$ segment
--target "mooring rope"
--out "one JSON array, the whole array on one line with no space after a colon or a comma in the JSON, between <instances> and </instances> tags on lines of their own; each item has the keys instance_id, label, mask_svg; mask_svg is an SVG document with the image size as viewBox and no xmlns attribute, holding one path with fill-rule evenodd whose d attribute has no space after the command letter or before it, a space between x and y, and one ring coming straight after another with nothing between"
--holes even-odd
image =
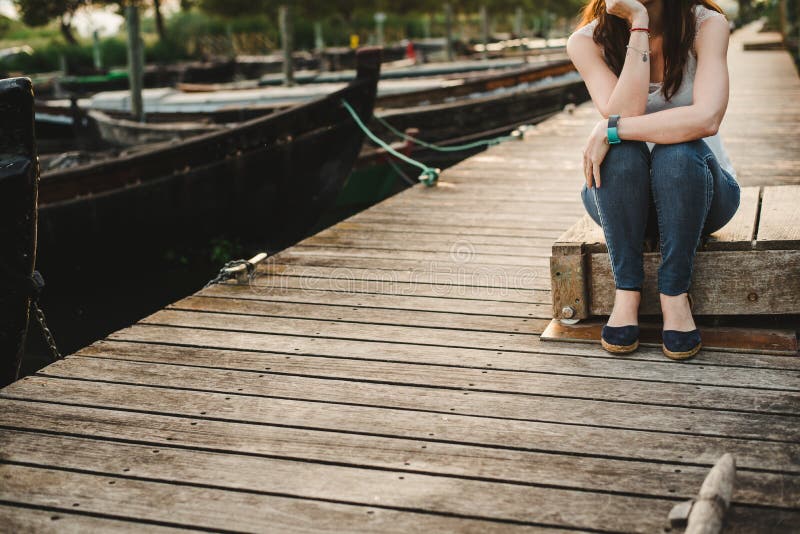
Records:
<instances>
[{"instance_id":1,"label":"mooring rope","mask_svg":"<svg viewBox=\"0 0 800 534\"><path fill-rule=\"evenodd\" d=\"M474 141L466 144L442 146L426 142L405 133L394 127L380 116L376 115L373 117L391 132L405 140L435 151L442 152L454 152L470 150L476 148L494 146L510 140L518 140L519 136L514 134L510 135L500 136L494 138Z\"/></svg>"},{"instance_id":2,"label":"mooring rope","mask_svg":"<svg viewBox=\"0 0 800 534\"><path fill-rule=\"evenodd\" d=\"M342 104L365 135L391 155L421 170L419 181L428 186L432 186L436 185L440 173L440 169L429 167L423 163L407 156L399 152L382 140L367 127L354 109L346 100L342 99Z\"/></svg>"}]
</instances>

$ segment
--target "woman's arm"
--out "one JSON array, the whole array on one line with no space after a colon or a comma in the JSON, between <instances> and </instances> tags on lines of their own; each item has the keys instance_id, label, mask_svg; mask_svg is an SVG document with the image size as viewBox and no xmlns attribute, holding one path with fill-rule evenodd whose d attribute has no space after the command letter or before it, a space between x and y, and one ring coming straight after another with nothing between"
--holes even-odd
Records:
<instances>
[{"instance_id":1,"label":"woman's arm","mask_svg":"<svg viewBox=\"0 0 800 534\"><path fill-rule=\"evenodd\" d=\"M604 61L601 49L590 36L574 33L567 41L567 53L584 81L598 111L606 118L610 115L617 114L623 117L635 116L644 114L647 101L650 72L650 63L642 60L642 54L629 48L619 78L614 74ZM649 27L649 18L646 8L637 0L608 0L607 5L608 13L628 20L632 27ZM646 32L631 32L629 45L639 50L649 50L649 40Z\"/></svg>"},{"instance_id":2,"label":"woman's arm","mask_svg":"<svg viewBox=\"0 0 800 534\"><path fill-rule=\"evenodd\" d=\"M695 41L697 56L697 67L693 90L693 104L660 111L645 115L624 118L618 125L618 134L621 139L647 141L659 144L670 144L688 141L710 136L716 134L727 108L729 92L729 82L726 56L730 32L729 25L723 16L714 16L703 23Z\"/></svg>"}]
</instances>

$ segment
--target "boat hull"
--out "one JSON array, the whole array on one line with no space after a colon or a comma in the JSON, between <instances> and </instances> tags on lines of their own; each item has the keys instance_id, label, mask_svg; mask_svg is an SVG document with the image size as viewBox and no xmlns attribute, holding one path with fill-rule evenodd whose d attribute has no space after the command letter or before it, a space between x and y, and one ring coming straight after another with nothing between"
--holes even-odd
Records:
<instances>
[{"instance_id":1,"label":"boat hull","mask_svg":"<svg viewBox=\"0 0 800 534\"><path fill-rule=\"evenodd\" d=\"M98 258L140 255L172 243L201 243L216 235L231 235L259 242L269 249L279 249L303 237L324 210L335 202L336 196L358 156L364 136L339 103L344 97L364 116L370 116L374 105L378 59L371 74L364 74L344 90L317 101L245 123L226 131L209 133L178 143L160 145L147 151L118 159L45 174L42 179L39 230L39 262L58 276L71 276L70 271L81 270Z\"/></svg>"}]
</instances>

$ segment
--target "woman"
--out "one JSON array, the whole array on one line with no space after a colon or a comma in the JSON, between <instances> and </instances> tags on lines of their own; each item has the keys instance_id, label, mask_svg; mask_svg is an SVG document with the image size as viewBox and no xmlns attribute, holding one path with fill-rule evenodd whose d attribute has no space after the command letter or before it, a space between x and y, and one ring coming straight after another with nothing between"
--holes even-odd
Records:
<instances>
[{"instance_id":1,"label":"woman","mask_svg":"<svg viewBox=\"0 0 800 534\"><path fill-rule=\"evenodd\" d=\"M616 290L613 310L600 336L603 347L612 353L629 353L638 347L638 314L643 278L643 243L645 236L658 234L662 260L657 275L664 326L662 351L672 359L688 359L700 350L701 338L693 320L688 292L691 281L694 256L701 237L721 228L738 210L740 192L732 166L717 132L728 103L728 74L726 58L730 28L723 14L713 2L702 0L593 0L584 8L582 24L568 39L567 51L586 84L594 104L604 118L594 128L583 151L585 182L581 194L587 212L603 229L611 260Z\"/></svg>"}]
</instances>

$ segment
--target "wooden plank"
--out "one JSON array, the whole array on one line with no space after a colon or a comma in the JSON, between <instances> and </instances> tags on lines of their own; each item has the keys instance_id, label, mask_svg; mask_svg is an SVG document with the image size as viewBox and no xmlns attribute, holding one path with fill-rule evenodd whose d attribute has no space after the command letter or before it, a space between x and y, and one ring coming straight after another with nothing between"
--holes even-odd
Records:
<instances>
[{"instance_id":1,"label":"wooden plank","mask_svg":"<svg viewBox=\"0 0 800 534\"><path fill-rule=\"evenodd\" d=\"M194 312L166 309L142 320L140 324L145 325L182 327L186 330L181 337L187 345L201 345L191 341L196 329L206 329L220 332L229 331L233 332L275 334L316 339L312 354L316 350L323 350L326 345L334 340L371 342L450 347L461 349L479 349L498 352L537 352L532 348L540 341L535 334L522 331L511 334L429 327L424 330L424 339L419 338L419 330L415 327L408 327L393 325L374 324L367 330L362 325L309 319L296 319L276 317L267 322L257 317L201 312ZM299 338L290 350L299 349L302 342Z\"/></svg>"},{"instance_id":2,"label":"wooden plank","mask_svg":"<svg viewBox=\"0 0 800 534\"><path fill-rule=\"evenodd\" d=\"M542 365L536 355L545 355L556 366L563 360L587 369L586 374L597 367L589 363L596 359L608 372L597 372L599 376L629 376L624 374L606 374L618 370L609 363L620 359L582 343L564 343L556 345L532 336L528 350L497 350L425 344L416 339L403 343L375 341L358 342L348 339L326 338L323 344L317 337L275 334L264 334L150 325L135 325L110 335L108 342L129 341L135 343L161 344L274 353L351 358L471 367L490 370L495 366L511 370L537 370ZM714 376L718 376L721 384L731 377L729 366L740 368L754 377L761 375L750 370L764 371L768 381L773 376L767 370L789 372L800 369L800 359L792 357L756 354L707 351L697 358L684 362L685 374L668 374L690 383L700 377L707 383L715 383ZM665 368L669 362L660 350L644 347L626 358L623 362L658 362L657 372ZM744 379L734 375L737 384L763 386L764 382L758 378ZM586 360L574 360L569 357L581 357ZM91 345L80 352L92 350ZM775 377L780 384L783 378Z\"/></svg>"},{"instance_id":3,"label":"wooden plank","mask_svg":"<svg viewBox=\"0 0 800 534\"><path fill-rule=\"evenodd\" d=\"M412 231L405 227L401 232L384 228L374 228L367 231L356 231L339 228L337 225L312 236L297 244L301 246L320 244L339 244L361 246L376 244L396 243L398 239L405 238L421 245L439 246L438 250L463 240L467 240L476 245L484 245L494 247L498 250L504 246L506 250L521 247L550 247L555 236L551 234L536 236L509 236L454 234L441 234L437 232L422 232ZM404 246L412 243L406 242Z\"/></svg>"},{"instance_id":4,"label":"wooden plank","mask_svg":"<svg viewBox=\"0 0 800 534\"><path fill-rule=\"evenodd\" d=\"M257 457L263 462L270 458L280 476L277 484L266 477L257 485L246 474L236 484L259 491L261 484L280 485L283 478L297 478L299 484L309 484L313 490L305 490L303 497L324 498L317 480L348 479L348 483L334 489L341 492L358 481L380 487L385 472L428 474L439 478L447 475L474 480L543 487L552 485L562 489L579 488L604 492L633 490L632 494L670 499L691 496L696 489L695 480L702 479L707 468L694 462L637 461L606 456L581 458L549 452L544 455L535 451L481 446L443 441L436 427L428 427L422 438L382 436L378 434L321 432L309 426L291 427L293 420L286 420L274 427L261 425L249 429L247 424L213 419L226 414L236 414L232 409L245 404L232 394L230 406L208 416L185 418L158 414L149 419L141 414L68 406L54 408L63 421L49 416L39 403L13 402L25 417L25 424L16 433L38 435L38 431L69 432L72 444L77 438L92 436L96 443L101 439L147 446L159 450L159 454L176 454L175 449L199 453L192 463L203 469L202 453ZM755 503L791 507L798 494L798 479L796 475L743 471L737 502ZM56 437L39 437L41 443L31 445L29 450L14 441L15 433L8 433L4 439L15 461L63 467L80 468L69 464L98 451L78 452L62 459L57 455L44 456L55 446ZM133 476L146 476L133 458L121 454L111 458L117 469L110 472ZM311 464L319 479L297 471L302 467L295 464ZM79 416L92 416L91 423L69 428ZM363 494L351 495L344 500L362 502ZM108 471L99 460L95 470ZM368 495L381 494L381 489L370 489ZM207 476L214 476L215 470L205 469ZM190 476L175 477L180 480L194 480ZM324 469L332 464L337 465L337 469ZM265 420L262 414L252 422ZM170 402L175 396L169 395L165 398ZM607 471L618 466L620 471ZM651 483L657 479L664 485Z\"/></svg>"},{"instance_id":5,"label":"wooden plank","mask_svg":"<svg viewBox=\"0 0 800 534\"><path fill-rule=\"evenodd\" d=\"M493 392L453 390L419 386L411 391L406 387L394 384L375 384L313 377L281 376L268 373L266 369L261 374L230 370L223 371L172 366L153 366L142 363L84 360L77 364L64 364L44 375L56 378L81 378L112 382L188 389L211 392L256 395L337 403L352 403L378 407L391 407L410 410L425 410L451 415L502 417L500 413L518 413L521 407L535 405L535 399ZM747 434L747 430L741 427L748 423L750 414L710 409L698 406L691 409L706 414L697 418L687 417L682 420L694 422L679 429L683 439L697 443L709 442L722 446L726 443L741 450L739 456L749 455L764 463L761 453L753 454L751 447L754 443L739 437ZM602 407L615 413L605 420L619 421L613 431L605 431L601 428L571 426L573 434L597 434L595 438L615 441L623 435L636 436L630 424L620 420L623 413L641 413L641 410L629 410L623 405L618 413L613 405L594 403L594 407ZM776 440L769 448L778 455L776 460L797 451L797 445L785 442L792 439L796 429L791 424L788 428L779 429L769 437ZM564 424L558 419L554 422L541 422L537 418L511 427L557 433L568 432L572 418ZM734 427L722 431L722 436L734 436L723 438L703 429L706 420L718 413L732 415L726 420L734 423ZM656 425L655 430L668 433L676 430L675 421L654 421L649 425ZM494 416L483 403L500 404L504 402L511 403L510 407ZM787 414L775 414L775 418L766 417L758 418L768 423L764 435ZM639 450L625 454L636 458L653 459L650 451ZM472 423L472 432L479 432L480 426L476 420L468 419L463 423ZM562 410L572 408L573 402L561 402ZM424 399L406 399L402 397L425 394ZM86 365L86 375L80 375L78 365ZM587 403L575 402L576 409L586 407ZM501 423L495 422L489 427L495 429L501 427ZM26 390L26 394L43 395L33 390ZM662 436L654 442L663 447ZM304 388L315 387L314 391L303 391ZM677 453L671 453L667 456L674 459ZM500 442L501 447L511 442ZM441 404L434 405L434 399ZM526 448L530 445L518 445Z\"/></svg>"},{"instance_id":6,"label":"wooden plank","mask_svg":"<svg viewBox=\"0 0 800 534\"><path fill-rule=\"evenodd\" d=\"M0 487L0 499L18 498L35 506L46 506L70 510L76 502L82 511L101 514L111 510L122 516L150 523L155 522L175 527L199 528L228 533L233 525L240 531L270 531L293 533L343 530L350 532L407 532L412 525L434 530L462 529L467 532L504 531L510 525L386 509L379 505L362 506L239 491L235 492L206 487L196 487L169 483L11 465L0 465L0 474L7 482ZM393 484L399 490L404 484Z\"/></svg>"},{"instance_id":7,"label":"wooden plank","mask_svg":"<svg viewBox=\"0 0 800 534\"><path fill-rule=\"evenodd\" d=\"M196 296L209 296L219 298L230 298L271 302L313 304L323 304L328 306L384 309L501 316L502 317L529 317L546 318L550 316L551 308L549 303L531 302L522 307L520 303L498 300L490 300L491 295L483 295L487 298L479 299L476 294L471 298L449 298L414 293L402 290L394 293L383 293L360 291L347 291L337 290L324 280L311 280L305 279L299 284L295 278L285 277L275 286L249 284L245 285L225 284L213 285L198 292ZM320 286L325 289L312 289Z\"/></svg>"},{"instance_id":8,"label":"wooden plank","mask_svg":"<svg viewBox=\"0 0 800 534\"><path fill-rule=\"evenodd\" d=\"M33 432L10 430L1 441L10 461L93 472L113 476L123 471L128 477L146 478L179 483L188 481L225 488L299 495L304 497L373 504L372 495L385 495L384 485L392 486L400 473L426 474L427 463L442 472L477 477L475 467L479 467L482 480L503 482L492 469L497 469L511 481L531 485L554 485L567 490L572 479L579 479L583 487L670 499L687 496L704 481L705 467L594 459L575 459L570 457L513 451L497 451L497 457L481 456L481 449L472 448L469 458L454 456L456 465L452 467L443 462L404 462L404 468L389 471L390 481L386 481L387 472L357 467L318 464L288 459L259 457L158 446L159 453L154 455L152 445L111 442L70 436L53 435L45 437ZM798 497L798 479L767 473L744 472L738 477L737 502L741 504L757 504L792 507L791 497ZM772 486L785 488L778 500L764 493L764 489ZM383 506L399 505L393 495L380 500ZM316 479L338 480L338 485L318 485ZM608 476L610 466L618 470L619 476ZM440 460L448 458L439 452L434 458ZM467 460L472 463L473 469L465 469ZM660 479L661 484L652 484L653 479Z\"/></svg>"},{"instance_id":9,"label":"wooden plank","mask_svg":"<svg viewBox=\"0 0 800 534\"><path fill-rule=\"evenodd\" d=\"M606 250L604 237L602 228L593 221L588 214L584 214L577 222L560 236L553 244L553 255L567 255L580 254L584 252L605 252Z\"/></svg>"},{"instance_id":10,"label":"wooden plank","mask_svg":"<svg viewBox=\"0 0 800 534\"><path fill-rule=\"evenodd\" d=\"M702 250L750 250L756 237L755 233L757 227L760 204L760 187L742 187L740 193L740 205L735 215L725 226L711 235L702 246Z\"/></svg>"},{"instance_id":11,"label":"wooden plank","mask_svg":"<svg viewBox=\"0 0 800 534\"><path fill-rule=\"evenodd\" d=\"M798 352L798 342L795 329L765 329L737 327L718 327L699 325L704 349L719 349L737 352L761 352L769 354L782 354L794 357ZM545 341L580 341L599 343L602 329L605 321L597 320L584 321L574 325L566 325L554 318L541 337ZM662 342L661 337L662 324L658 323L640 323L640 345L660 347Z\"/></svg>"},{"instance_id":12,"label":"wooden plank","mask_svg":"<svg viewBox=\"0 0 800 534\"><path fill-rule=\"evenodd\" d=\"M344 321L370 325L377 324L409 326L450 328L454 326L460 330L472 330L507 333L523 332L538 333L544 330L550 320L528 317L500 317L488 315L435 312L420 310L390 309L368 308L336 305L284 303L226 298L212 298L197 296L190 296L171 305L167 309L238 314L251 316L325 320L330 321Z\"/></svg>"},{"instance_id":13,"label":"wooden plank","mask_svg":"<svg viewBox=\"0 0 800 534\"><path fill-rule=\"evenodd\" d=\"M551 240L542 240L537 246L521 245L516 246L484 244L475 242L471 239L451 240L445 242L438 240L421 239L410 236L405 236L406 241L403 245L403 252L410 255L415 252L423 252L438 253L442 251L451 251L461 247L469 247L473 254L494 256L507 255L530 257L547 257L550 253ZM391 236L389 237L358 237L354 238L332 237L309 239L294 246L293 250L313 252L319 248L324 252L340 248L348 251L359 250L372 251L397 250L397 246L391 239L397 239L401 236Z\"/></svg>"},{"instance_id":14,"label":"wooden plank","mask_svg":"<svg viewBox=\"0 0 800 534\"><path fill-rule=\"evenodd\" d=\"M362 247L326 246L304 247L293 247L280 252L272 256L276 261L285 261L289 258L306 258L329 257L335 258L339 261L355 258L395 260L418 260L422 257L429 263L433 262L445 265L450 263L461 264L494 265L529 265L533 258L550 258L550 246L534 247L522 251L519 247L507 248L498 254L484 250L473 244L468 240L463 240L453 243L448 247L439 247L435 250L423 250L424 254L420 254L420 250L387 243L381 248Z\"/></svg>"},{"instance_id":15,"label":"wooden plank","mask_svg":"<svg viewBox=\"0 0 800 534\"><path fill-rule=\"evenodd\" d=\"M21 533L26 532L34 532L44 534L80 534L88 532L102 532L126 534L142 533L143 525L134 521L95 517L74 512L75 506L71 510L31 508L26 506L16 506L9 504L0 504L0 523L7 532ZM184 529L173 528L154 524L147 524L146 530L155 534L169 534L186 533Z\"/></svg>"},{"instance_id":16,"label":"wooden plank","mask_svg":"<svg viewBox=\"0 0 800 534\"><path fill-rule=\"evenodd\" d=\"M568 398L591 398L652 405L654 396L666 405L737 411L783 414L794 413L793 406L800 398L799 390L772 390L669 383L636 381L563 375L555 376L544 374L533 376L529 373L502 371L490 374L474 369L450 369L446 375L432 374L429 369L401 364L374 362L366 369L358 362L343 362L329 361L324 364L333 371L338 368L337 378L345 380L371 381L410 386L449 388L458 390L495 392L509 394L561 396ZM49 372L57 374L63 372L64 367L84 365L86 373L109 366L108 362L97 360L79 362L77 358L69 363L65 362L48 368ZM324 376L312 367L310 376ZM118 361L117 366L124 365Z\"/></svg>"},{"instance_id":17,"label":"wooden plank","mask_svg":"<svg viewBox=\"0 0 800 534\"><path fill-rule=\"evenodd\" d=\"M563 229L548 229L536 227L523 228L498 232L494 228L483 226L473 226L466 228L459 226L451 226L431 227L423 224L419 225L412 225L405 222L397 223L386 223L364 222L352 217L335 225L330 230L355 233L359 234L372 231L411 234L419 234L443 236L468 236L475 237L488 236L514 238L540 238L557 237Z\"/></svg>"},{"instance_id":18,"label":"wooden plank","mask_svg":"<svg viewBox=\"0 0 800 534\"><path fill-rule=\"evenodd\" d=\"M782 441L793 439L800 435L800 430L791 420L779 415L751 414L710 410L698 407L690 411L675 407L634 404L576 398L522 396L471 390L425 388L425 398L393 399L403 391L400 387L383 384L340 384L334 371L327 381L318 379L326 376L319 371L309 378L308 367L324 368L315 358L261 354L238 354L233 351L207 349L195 352L193 359L184 363L200 366L242 371L249 370L255 374L278 373L288 377L286 387L273 383L273 389L259 394L342 403L344 393L335 389L346 386L353 388L351 402L369 405L376 404L414 410L448 412L445 408L455 406L449 413L491 417L499 417L550 422L662 431L672 431L677 428L684 432L745 438L761 438ZM144 349L117 345L111 350L97 350L95 356L143 362L165 361L180 364L182 358L192 354L189 347ZM119 366L114 369L114 381L143 384L164 385L159 379L148 374L130 377L140 366ZM55 369L50 375L61 377L76 376ZM318 391L306 393L291 388L318 387ZM215 382L217 389L232 390L230 386ZM757 426L742 426L743 417L752 424ZM237 378L249 378L247 374L234 373ZM494 372L489 368L480 374L490 375Z\"/></svg>"},{"instance_id":19,"label":"wooden plank","mask_svg":"<svg viewBox=\"0 0 800 534\"><path fill-rule=\"evenodd\" d=\"M453 368L455 373L467 369L491 375L496 371L503 377L509 372L518 374L535 373L707 385L732 386L759 389L798 390L800 377L796 370L760 368L758 373L745 366L722 366L706 361L693 365L674 366L663 356L657 360L601 358L587 357L581 354L591 354L591 348L582 344L542 345L552 350L562 350L555 359L552 354L503 352L421 347L395 347L372 343L364 347L351 343L327 343L319 348L312 340L300 345L294 336L278 336L262 337L257 347L267 350L225 350L224 337L218 348L207 348L188 343L178 329L146 329L150 336L134 338L147 341L148 345L110 340L102 341L80 350L75 356L95 356L114 359L171 363L185 362L208 367L261 370L269 363L272 371L293 374L325 374L329 371L347 372L348 366L356 366L363 370L374 362L414 365L431 372L442 366ZM584 349L570 352L571 347ZM325 362L321 369L320 360Z\"/></svg>"},{"instance_id":20,"label":"wooden plank","mask_svg":"<svg viewBox=\"0 0 800 534\"><path fill-rule=\"evenodd\" d=\"M694 300L693 312L697 315L714 315L795 314L800 313L800 301L796 298L800 293L800 250L718 251L701 253L696 255L693 280L690 292ZM613 307L614 286L608 254L592 254L591 259L592 282L590 287L591 315L609 315ZM645 254L644 261L645 278L640 309L640 314L660 314L657 285L657 270L660 260L659 254Z\"/></svg>"},{"instance_id":21,"label":"wooden plank","mask_svg":"<svg viewBox=\"0 0 800 534\"><path fill-rule=\"evenodd\" d=\"M590 274L587 268L588 258L582 253L564 255L554 252L550 262L553 307L552 314L554 318L563 319L585 319L589 314L588 287ZM564 252L567 247L563 247L559 252ZM554 251L559 250L554 244Z\"/></svg>"},{"instance_id":22,"label":"wooden plank","mask_svg":"<svg viewBox=\"0 0 800 534\"><path fill-rule=\"evenodd\" d=\"M764 188L756 246L759 250L778 249L791 249L796 250L800 249L800 209L800 185L785 185L783 186L768 186ZM790 279L793 273L786 273L786 279Z\"/></svg>"},{"instance_id":23,"label":"wooden plank","mask_svg":"<svg viewBox=\"0 0 800 534\"><path fill-rule=\"evenodd\" d=\"M394 280L369 280L335 277L294 276L286 266L282 266L284 273L269 272L257 277L247 286L264 296L285 290L301 289L311 292L320 291L357 296L369 294L378 295L396 295L420 298L429 298L453 300L463 299L486 302L488 307L493 302L514 304L527 303L534 305L546 304L549 310L550 304L550 288L535 290L509 289L462 285L449 285L445 286ZM231 287L235 284L219 284L220 287ZM533 315L528 309L522 312Z\"/></svg>"},{"instance_id":24,"label":"wooden plank","mask_svg":"<svg viewBox=\"0 0 800 534\"><path fill-rule=\"evenodd\" d=\"M282 254L258 266L258 273L292 274L298 276L329 277L349 279L362 279L467 286L493 287L499 289L549 289L549 258L515 259L516 266L505 263L480 263L476 261L459 262L447 259L434 261L421 259L415 260L394 260L390 258L367 258L332 256L310 256L300 257L296 255Z\"/></svg>"}]
</instances>

